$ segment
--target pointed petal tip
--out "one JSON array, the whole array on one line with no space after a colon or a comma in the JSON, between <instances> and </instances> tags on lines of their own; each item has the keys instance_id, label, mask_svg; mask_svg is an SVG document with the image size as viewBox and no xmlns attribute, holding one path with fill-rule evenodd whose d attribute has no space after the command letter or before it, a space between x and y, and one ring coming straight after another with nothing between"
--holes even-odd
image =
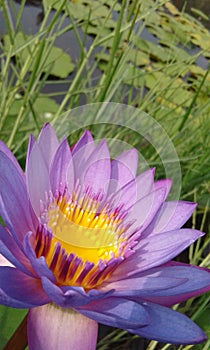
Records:
<instances>
[{"instance_id":1,"label":"pointed petal tip","mask_svg":"<svg viewBox=\"0 0 210 350\"><path fill-rule=\"evenodd\" d=\"M85 130L79 139L77 143L79 143L81 141L86 142L84 143L94 142L93 136L92 136L91 132L87 129L85 129Z\"/></svg>"},{"instance_id":2,"label":"pointed petal tip","mask_svg":"<svg viewBox=\"0 0 210 350\"><path fill-rule=\"evenodd\" d=\"M163 188L165 188L166 192L165 190L165 199L166 199L171 189L172 185L172 179L168 178L167 179L163 179L155 181L154 185L154 189Z\"/></svg>"},{"instance_id":3,"label":"pointed petal tip","mask_svg":"<svg viewBox=\"0 0 210 350\"><path fill-rule=\"evenodd\" d=\"M199 230L193 229L192 229L183 228L179 230L184 232L182 233L186 232L186 234L188 234L192 236L190 239L191 243L189 244L192 244L199 238L205 235L206 233Z\"/></svg>"},{"instance_id":4,"label":"pointed petal tip","mask_svg":"<svg viewBox=\"0 0 210 350\"><path fill-rule=\"evenodd\" d=\"M195 210L198 205L198 203L194 202L182 201L185 203L187 203L185 204L191 206L193 212Z\"/></svg>"},{"instance_id":5,"label":"pointed petal tip","mask_svg":"<svg viewBox=\"0 0 210 350\"><path fill-rule=\"evenodd\" d=\"M38 144L42 138L48 134L48 130L50 134L51 133L55 133L54 129L53 128L49 122L46 122L42 127L39 133L38 140Z\"/></svg>"},{"instance_id":6,"label":"pointed petal tip","mask_svg":"<svg viewBox=\"0 0 210 350\"><path fill-rule=\"evenodd\" d=\"M153 182L154 180L154 174L155 176L156 167L148 168L150 167L146 168L143 172L140 172L140 174L138 176L144 175L151 176L153 177ZM154 181L156 182L154 184L157 182L159 181Z\"/></svg>"},{"instance_id":7,"label":"pointed petal tip","mask_svg":"<svg viewBox=\"0 0 210 350\"><path fill-rule=\"evenodd\" d=\"M154 176L156 169L156 167L152 167L154 168L150 168L150 169Z\"/></svg>"},{"instance_id":8,"label":"pointed petal tip","mask_svg":"<svg viewBox=\"0 0 210 350\"><path fill-rule=\"evenodd\" d=\"M33 145L34 142L36 142L35 138L32 133L31 135L30 133L29 138L29 144L32 145Z\"/></svg>"},{"instance_id":9,"label":"pointed petal tip","mask_svg":"<svg viewBox=\"0 0 210 350\"><path fill-rule=\"evenodd\" d=\"M148 302L148 304L146 301L145 306L149 313L151 317L151 322L148 326L142 327L137 330L136 329L128 330L135 334L135 333L144 337L167 343L181 345L179 344L185 345L201 343L207 339L205 333L191 320L183 314L169 308Z\"/></svg>"},{"instance_id":10,"label":"pointed petal tip","mask_svg":"<svg viewBox=\"0 0 210 350\"><path fill-rule=\"evenodd\" d=\"M46 122L41 129L41 131L46 129L49 128L53 129L50 123L51 122Z\"/></svg>"},{"instance_id":11,"label":"pointed petal tip","mask_svg":"<svg viewBox=\"0 0 210 350\"><path fill-rule=\"evenodd\" d=\"M138 152L136 148L132 148L130 149L129 149L126 151L121 154L123 154L128 156L132 156L136 158L138 158Z\"/></svg>"},{"instance_id":12,"label":"pointed petal tip","mask_svg":"<svg viewBox=\"0 0 210 350\"><path fill-rule=\"evenodd\" d=\"M54 129L48 121L47 123L45 123L40 132L38 138L38 144L40 144L40 146L44 146L47 142L51 141L55 148L58 146L58 140Z\"/></svg>"},{"instance_id":13,"label":"pointed petal tip","mask_svg":"<svg viewBox=\"0 0 210 350\"><path fill-rule=\"evenodd\" d=\"M71 146L71 150L73 155L77 154L77 152L84 148L85 150L86 145L89 144L94 144L94 141L91 132L87 129L86 129L81 136L77 142Z\"/></svg>"},{"instance_id":14,"label":"pointed petal tip","mask_svg":"<svg viewBox=\"0 0 210 350\"><path fill-rule=\"evenodd\" d=\"M87 138L92 140L93 138L91 133L90 130L86 129L84 132L84 134Z\"/></svg>"},{"instance_id":15,"label":"pointed petal tip","mask_svg":"<svg viewBox=\"0 0 210 350\"><path fill-rule=\"evenodd\" d=\"M106 139L104 138L103 140L102 138L98 144L98 147L99 149L104 147L108 149L108 147Z\"/></svg>"}]
</instances>

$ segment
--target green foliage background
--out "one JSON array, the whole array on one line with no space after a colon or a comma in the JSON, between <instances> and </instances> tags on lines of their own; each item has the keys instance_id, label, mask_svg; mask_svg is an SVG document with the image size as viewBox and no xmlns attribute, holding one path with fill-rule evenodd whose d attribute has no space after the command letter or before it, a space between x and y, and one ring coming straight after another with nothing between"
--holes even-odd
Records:
<instances>
[{"instance_id":1,"label":"green foliage background","mask_svg":"<svg viewBox=\"0 0 210 350\"><path fill-rule=\"evenodd\" d=\"M7 32L1 39L0 46L1 69L0 74L0 137L14 152L20 163L24 167L27 142L30 133L38 134L43 123L49 121L53 124L62 123L62 114L67 110L83 104L108 101L128 104L146 112L158 121L167 132L173 142L180 159L182 170L182 187L181 198L198 202L198 208L190 225L208 232L210 179L210 155L209 151L210 139L210 80L209 69L210 47L210 33L200 22L191 16L176 9L170 1L162 0L123 1L107 0L87 0L67 1L43 0L44 15L37 34L30 35L22 31L22 18L26 1L22 0L17 12L13 2L4 1L0 2ZM209 296L205 295L178 307L179 311L184 312L197 322L209 335L209 311L208 306ZM0 349L23 318L26 311L10 309L0 306ZM136 341L136 337L119 330L114 330L98 342L98 349L129 349ZM209 239L208 233L203 240L197 242L185 255L185 261L210 268ZM164 176L160 162L150 146L144 140L140 140L132 132L129 136L129 143L139 149L151 166L157 166L157 177ZM71 48L65 51L57 46L57 39L68 33L74 33L74 39L80 52L76 59L71 58ZM128 134L124 129L103 128L104 137L117 137L128 142ZM146 344L147 350L158 349L175 349L169 344L163 345L153 341ZM194 346L181 346L177 349L202 349L207 350L210 346L210 339L205 344ZM90 125L90 128L96 136L99 129ZM51 87L58 85L58 92L51 92ZM205 68L197 64L202 57Z\"/></svg>"}]
</instances>

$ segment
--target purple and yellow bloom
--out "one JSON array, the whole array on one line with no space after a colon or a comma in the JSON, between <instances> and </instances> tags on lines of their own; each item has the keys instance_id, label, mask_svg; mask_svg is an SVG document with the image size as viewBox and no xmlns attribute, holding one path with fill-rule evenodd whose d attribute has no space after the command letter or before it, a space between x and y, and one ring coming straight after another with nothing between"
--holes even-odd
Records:
<instances>
[{"instance_id":1,"label":"purple and yellow bloom","mask_svg":"<svg viewBox=\"0 0 210 350\"><path fill-rule=\"evenodd\" d=\"M96 345L98 323L120 328L149 339L178 344L192 344L204 341L206 337L202 330L186 316L169 307L210 290L210 270L172 261L174 257L204 234L198 230L179 228L188 220L197 204L184 201L165 201L172 183L170 179L154 181L154 169L148 170L136 176L138 162L137 151L133 149L126 151L112 161L105 139L96 145L89 131L85 131L77 143L70 149L66 137L59 142L52 127L47 123L43 128L37 141L31 135L28 147L25 174L13 155L4 143L0 143L0 213L6 226L0 226L0 304L17 308L29 308L28 321L28 341L30 350L53 350L57 349L94 350Z\"/></svg>"}]
</instances>

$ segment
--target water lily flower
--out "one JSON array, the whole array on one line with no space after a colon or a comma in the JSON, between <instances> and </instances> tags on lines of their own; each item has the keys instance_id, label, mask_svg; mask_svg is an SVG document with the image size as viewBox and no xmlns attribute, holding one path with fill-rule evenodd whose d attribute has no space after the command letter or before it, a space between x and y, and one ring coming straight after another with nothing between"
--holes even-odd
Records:
<instances>
[{"instance_id":1,"label":"water lily flower","mask_svg":"<svg viewBox=\"0 0 210 350\"><path fill-rule=\"evenodd\" d=\"M57 349L94 350L96 345L98 323L120 328L149 339L178 344L192 344L204 341L206 337L202 330L186 316L169 307L210 290L210 270L172 261L174 257L203 235L199 230L180 228L190 217L196 205L185 201L165 201L171 185L170 179L154 181L154 169L148 170L136 176L138 159L136 149L127 150L112 161L105 139L96 145L89 131L85 131L77 143L71 149L65 137L59 142L51 125L47 123L41 131L37 142L32 135L29 141L25 173L22 170L14 156L3 142L0 143L0 210L5 226L0 226L0 304L16 308L29 308L27 327L29 350L53 350Z\"/></svg>"}]
</instances>

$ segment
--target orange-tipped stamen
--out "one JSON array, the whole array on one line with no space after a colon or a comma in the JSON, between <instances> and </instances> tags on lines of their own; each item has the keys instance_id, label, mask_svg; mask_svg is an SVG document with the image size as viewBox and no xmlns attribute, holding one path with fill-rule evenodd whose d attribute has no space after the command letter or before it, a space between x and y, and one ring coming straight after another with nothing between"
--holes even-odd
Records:
<instances>
[{"instance_id":1,"label":"orange-tipped stamen","mask_svg":"<svg viewBox=\"0 0 210 350\"><path fill-rule=\"evenodd\" d=\"M91 198L87 193L81 198L75 190L74 195L67 200L65 195L56 197L48 207L47 214L48 220L46 225L41 225L37 231L36 240L36 253L37 257L44 256L49 267L53 272L59 285L83 286L86 290L96 287L104 281L108 279L113 270L124 260L124 255L127 249L127 242L124 234L128 227L122 223L122 212L115 210L107 210L108 206L107 204L100 208L101 202L96 198Z\"/></svg>"}]
</instances>

